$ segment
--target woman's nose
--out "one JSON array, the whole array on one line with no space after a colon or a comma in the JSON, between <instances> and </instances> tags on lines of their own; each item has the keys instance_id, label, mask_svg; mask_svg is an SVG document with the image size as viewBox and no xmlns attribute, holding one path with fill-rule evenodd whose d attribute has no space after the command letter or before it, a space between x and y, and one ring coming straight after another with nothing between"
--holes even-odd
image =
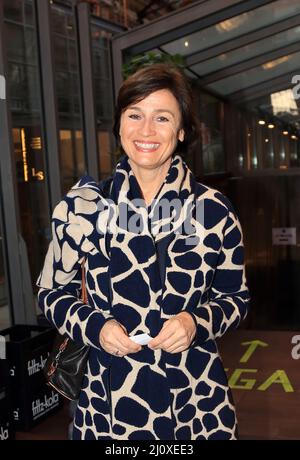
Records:
<instances>
[{"instance_id":1,"label":"woman's nose","mask_svg":"<svg viewBox=\"0 0 300 460\"><path fill-rule=\"evenodd\" d=\"M155 129L153 120L145 118L140 126L140 131L142 135L147 136L153 135L155 133Z\"/></svg>"}]
</instances>

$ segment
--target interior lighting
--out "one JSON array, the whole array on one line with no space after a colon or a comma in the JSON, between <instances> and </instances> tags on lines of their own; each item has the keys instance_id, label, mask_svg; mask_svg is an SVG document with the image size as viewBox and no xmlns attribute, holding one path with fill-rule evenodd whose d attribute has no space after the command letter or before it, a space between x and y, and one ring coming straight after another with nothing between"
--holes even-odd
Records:
<instances>
[{"instance_id":1,"label":"interior lighting","mask_svg":"<svg viewBox=\"0 0 300 460\"><path fill-rule=\"evenodd\" d=\"M262 65L262 67L264 70L268 70L273 68L288 61L290 58L290 56L284 56L282 57L272 61L270 61Z\"/></svg>"},{"instance_id":2,"label":"interior lighting","mask_svg":"<svg viewBox=\"0 0 300 460\"><path fill-rule=\"evenodd\" d=\"M257 167L258 165L258 160L256 156L255 155L252 159L252 163L254 167Z\"/></svg>"},{"instance_id":3,"label":"interior lighting","mask_svg":"<svg viewBox=\"0 0 300 460\"><path fill-rule=\"evenodd\" d=\"M27 182L29 181L28 172L28 171L27 152L25 134L25 130L23 127L21 130L21 138L22 156L23 167L24 177L24 181Z\"/></svg>"},{"instance_id":4,"label":"interior lighting","mask_svg":"<svg viewBox=\"0 0 300 460\"><path fill-rule=\"evenodd\" d=\"M282 113L287 112L293 114L298 114L298 108L294 96L292 89L289 89L281 91L271 94L271 102L273 110L273 114L276 115L279 113Z\"/></svg>"},{"instance_id":5,"label":"interior lighting","mask_svg":"<svg viewBox=\"0 0 300 460\"><path fill-rule=\"evenodd\" d=\"M263 120L259 120L258 123L260 125L265 125L266 122Z\"/></svg>"},{"instance_id":6,"label":"interior lighting","mask_svg":"<svg viewBox=\"0 0 300 460\"><path fill-rule=\"evenodd\" d=\"M217 31L223 33L223 32L227 32L235 29L241 27L244 22L248 20L248 14L244 13L237 16L223 21L218 23L216 26Z\"/></svg>"},{"instance_id":7,"label":"interior lighting","mask_svg":"<svg viewBox=\"0 0 300 460\"><path fill-rule=\"evenodd\" d=\"M268 128L271 129L275 128L275 125L271 123L272 124L268 124Z\"/></svg>"},{"instance_id":8,"label":"interior lighting","mask_svg":"<svg viewBox=\"0 0 300 460\"><path fill-rule=\"evenodd\" d=\"M284 135L288 135L290 133L286 130L285 130L281 133Z\"/></svg>"}]
</instances>

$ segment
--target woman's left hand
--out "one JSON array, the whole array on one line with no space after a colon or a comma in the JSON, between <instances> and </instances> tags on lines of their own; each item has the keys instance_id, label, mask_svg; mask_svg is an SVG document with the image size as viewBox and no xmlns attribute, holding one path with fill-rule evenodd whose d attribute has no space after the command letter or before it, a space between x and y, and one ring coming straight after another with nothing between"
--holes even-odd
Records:
<instances>
[{"instance_id":1,"label":"woman's left hand","mask_svg":"<svg viewBox=\"0 0 300 460\"><path fill-rule=\"evenodd\" d=\"M180 313L166 321L158 335L154 338L148 343L148 347L155 350L160 349L170 353L176 353L181 352L185 350L189 347L195 336L196 332L196 326L194 321L190 314L186 312L180 312Z\"/></svg>"}]
</instances>

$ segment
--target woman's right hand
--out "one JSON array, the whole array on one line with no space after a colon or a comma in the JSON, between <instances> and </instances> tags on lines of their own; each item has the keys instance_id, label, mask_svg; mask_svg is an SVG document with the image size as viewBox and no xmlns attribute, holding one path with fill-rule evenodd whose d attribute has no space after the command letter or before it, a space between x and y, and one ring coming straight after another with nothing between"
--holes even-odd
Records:
<instances>
[{"instance_id":1,"label":"woman's right hand","mask_svg":"<svg viewBox=\"0 0 300 460\"><path fill-rule=\"evenodd\" d=\"M99 337L101 347L107 352L116 356L122 357L128 354L138 352L142 349L141 345L137 344L130 339L129 338L125 327L115 320L113 319L107 321L101 329Z\"/></svg>"}]
</instances>

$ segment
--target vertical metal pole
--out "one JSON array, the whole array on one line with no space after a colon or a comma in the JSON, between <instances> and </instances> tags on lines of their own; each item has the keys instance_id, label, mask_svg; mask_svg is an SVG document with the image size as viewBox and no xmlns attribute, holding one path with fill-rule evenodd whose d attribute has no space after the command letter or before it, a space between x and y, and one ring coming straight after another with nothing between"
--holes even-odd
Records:
<instances>
[{"instance_id":1,"label":"vertical metal pole","mask_svg":"<svg viewBox=\"0 0 300 460\"><path fill-rule=\"evenodd\" d=\"M22 256L26 257L22 248L22 239L20 230L19 215L20 217L17 195L16 174L14 162L12 136L12 127L10 113L8 105L8 98L6 80L7 75L5 61L5 51L4 46L5 42L4 29L3 4L4 3L0 2L0 83L1 87L0 94L0 143L1 147L0 164L0 185L3 207L3 219L4 251L6 260L8 292L9 303L12 319L14 324L32 324L37 320L34 311L34 303L29 301L32 288L28 282L28 273L23 273L24 259L22 264Z\"/></svg>"},{"instance_id":2,"label":"vertical metal pole","mask_svg":"<svg viewBox=\"0 0 300 460\"><path fill-rule=\"evenodd\" d=\"M87 170L88 174L98 181L100 177L100 165L98 161L98 156L99 146L97 141L96 118L96 114L94 90L92 52L90 22L90 5L86 3L80 3L77 7L77 20L79 47L81 84L83 104L83 120Z\"/></svg>"},{"instance_id":3,"label":"vertical metal pole","mask_svg":"<svg viewBox=\"0 0 300 460\"><path fill-rule=\"evenodd\" d=\"M43 100L43 135L46 154L47 174L47 178L49 186L49 195L51 210L61 199L62 191L61 189L59 156L60 146L58 131L58 122L57 107L55 87L55 78L53 53L51 31L51 14L49 0L35 0L35 4L37 16L38 32L39 55L41 72L41 84Z\"/></svg>"},{"instance_id":4,"label":"vertical metal pole","mask_svg":"<svg viewBox=\"0 0 300 460\"><path fill-rule=\"evenodd\" d=\"M114 38L113 37L111 46L112 54L112 59L114 83L114 90L115 98L116 98L120 88L123 81L122 76L122 67L123 59L121 47L120 40Z\"/></svg>"}]
</instances>

